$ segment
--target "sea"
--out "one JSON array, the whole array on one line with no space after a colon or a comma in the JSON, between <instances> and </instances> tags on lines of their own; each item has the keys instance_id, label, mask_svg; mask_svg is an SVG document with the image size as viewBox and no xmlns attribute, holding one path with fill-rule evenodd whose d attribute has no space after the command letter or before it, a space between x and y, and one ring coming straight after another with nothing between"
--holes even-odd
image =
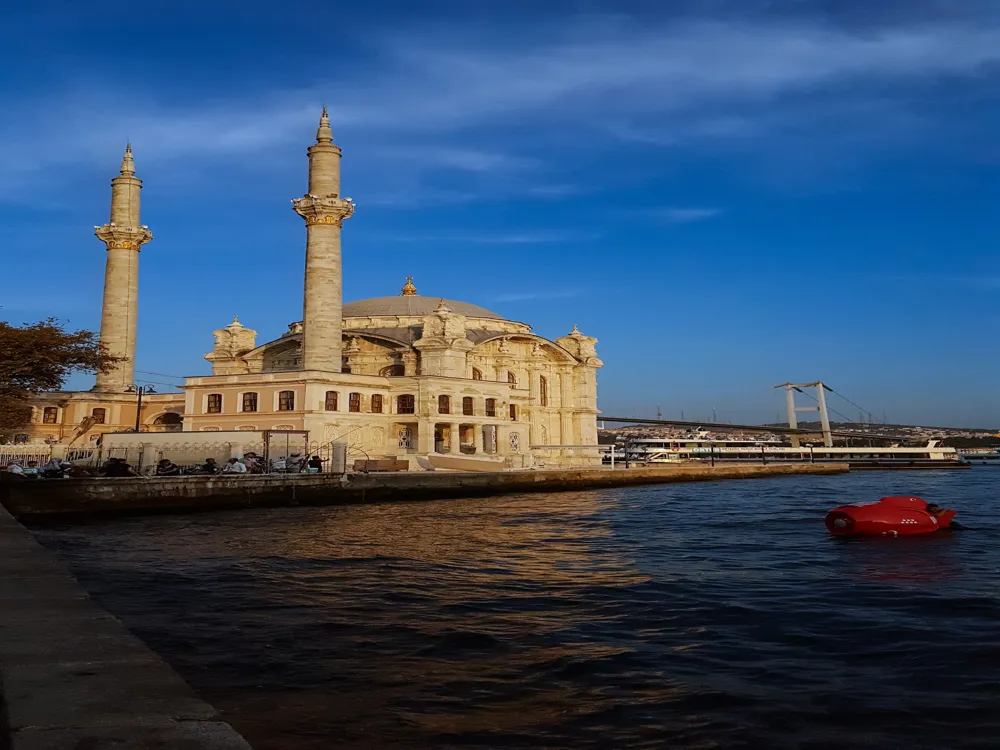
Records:
<instances>
[{"instance_id":1,"label":"sea","mask_svg":"<svg viewBox=\"0 0 1000 750\"><path fill-rule=\"evenodd\" d=\"M327 750L331 748L990 748L1000 746L1000 467L938 472L878 472L669 485L474 499L138 517L34 529L97 599L163 657L258 750ZM823 528L824 513L839 504L871 501L890 494L914 494L957 511L965 529L912 538L834 539Z\"/></svg>"}]
</instances>

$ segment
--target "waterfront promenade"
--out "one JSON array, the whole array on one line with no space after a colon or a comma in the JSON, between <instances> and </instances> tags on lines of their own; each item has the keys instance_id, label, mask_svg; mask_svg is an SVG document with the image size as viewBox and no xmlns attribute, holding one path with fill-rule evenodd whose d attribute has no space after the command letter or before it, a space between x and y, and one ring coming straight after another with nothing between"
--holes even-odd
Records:
<instances>
[{"instance_id":1,"label":"waterfront promenade","mask_svg":"<svg viewBox=\"0 0 1000 750\"><path fill-rule=\"evenodd\" d=\"M96 605L80 585L31 534L0 507L0 693L4 709L0 726L0 748L7 750L99 750L112 747L118 750L250 750L250 746L163 661L127 629L120 621Z\"/></svg>"},{"instance_id":2,"label":"waterfront promenade","mask_svg":"<svg viewBox=\"0 0 1000 750\"><path fill-rule=\"evenodd\" d=\"M662 467L535 470L499 472L418 472L329 475L226 475L210 476L22 481L0 484L0 501L16 518L36 521L55 520L104 514L172 512L186 512L232 508L314 506L390 501L413 501L494 496L536 492L554 492L639 485L754 478L788 475L823 475L845 473L847 467L811 464L807 465L689 465Z\"/></svg>"}]
</instances>

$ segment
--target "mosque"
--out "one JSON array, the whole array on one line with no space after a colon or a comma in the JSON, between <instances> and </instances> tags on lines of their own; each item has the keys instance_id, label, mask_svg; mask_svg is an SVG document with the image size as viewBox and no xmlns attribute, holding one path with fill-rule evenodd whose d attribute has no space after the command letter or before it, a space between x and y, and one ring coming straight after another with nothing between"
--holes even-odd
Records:
<instances>
[{"instance_id":1,"label":"mosque","mask_svg":"<svg viewBox=\"0 0 1000 750\"><path fill-rule=\"evenodd\" d=\"M420 295L411 276L396 295L342 303L341 224L353 215L356 205L340 191L341 148L335 144L325 108L313 144L308 149L308 192L291 203L307 225L303 317L276 340L258 344L256 332L236 320L214 332L214 348L204 356L211 363L212 375L186 377L181 393L149 394L139 404L134 387L139 253L153 235L140 220L140 189L130 146L126 148L119 176L112 180L111 219L94 233L108 247L100 336L103 347L124 360L111 371L98 374L93 390L39 394L34 403L31 424L18 439L87 447L105 433L138 429L151 432L307 431L314 444L345 440L369 458L404 460L416 468L417 457L435 454L474 456L516 466L597 464L597 370L603 364L595 352L596 339L576 330L553 341L534 334L531 327L471 303Z\"/></svg>"}]
</instances>

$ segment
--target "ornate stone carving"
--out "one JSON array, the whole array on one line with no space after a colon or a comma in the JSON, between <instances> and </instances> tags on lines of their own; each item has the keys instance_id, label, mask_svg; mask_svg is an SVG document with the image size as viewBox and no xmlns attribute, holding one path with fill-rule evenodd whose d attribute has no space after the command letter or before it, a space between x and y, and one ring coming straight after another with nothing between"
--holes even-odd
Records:
<instances>
[{"instance_id":1,"label":"ornate stone carving","mask_svg":"<svg viewBox=\"0 0 1000 750\"><path fill-rule=\"evenodd\" d=\"M353 215L356 207L350 198L342 198L332 195L323 197L311 195L306 195L301 198L292 201L295 212L304 218L308 225L335 225L340 227L343 221Z\"/></svg>"},{"instance_id":2,"label":"ornate stone carving","mask_svg":"<svg viewBox=\"0 0 1000 750\"><path fill-rule=\"evenodd\" d=\"M146 226L134 227L123 227L110 223L100 226L95 226L95 236L106 244L107 249L123 249L140 250L141 246L152 239L152 232Z\"/></svg>"}]
</instances>

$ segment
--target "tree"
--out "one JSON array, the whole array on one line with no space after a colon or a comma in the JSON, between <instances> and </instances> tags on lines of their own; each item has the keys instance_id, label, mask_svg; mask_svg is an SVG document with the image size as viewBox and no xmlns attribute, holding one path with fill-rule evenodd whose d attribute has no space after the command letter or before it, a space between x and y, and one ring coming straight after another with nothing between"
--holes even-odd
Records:
<instances>
[{"instance_id":1,"label":"tree","mask_svg":"<svg viewBox=\"0 0 1000 750\"><path fill-rule=\"evenodd\" d=\"M28 423L31 415L30 399L32 395L41 392L59 390L68 376L75 372L107 372L123 359L108 354L101 346L96 333L84 330L69 332L58 319L52 318L35 323L16 326L0 320L0 437L8 437L10 433Z\"/></svg>"}]
</instances>

